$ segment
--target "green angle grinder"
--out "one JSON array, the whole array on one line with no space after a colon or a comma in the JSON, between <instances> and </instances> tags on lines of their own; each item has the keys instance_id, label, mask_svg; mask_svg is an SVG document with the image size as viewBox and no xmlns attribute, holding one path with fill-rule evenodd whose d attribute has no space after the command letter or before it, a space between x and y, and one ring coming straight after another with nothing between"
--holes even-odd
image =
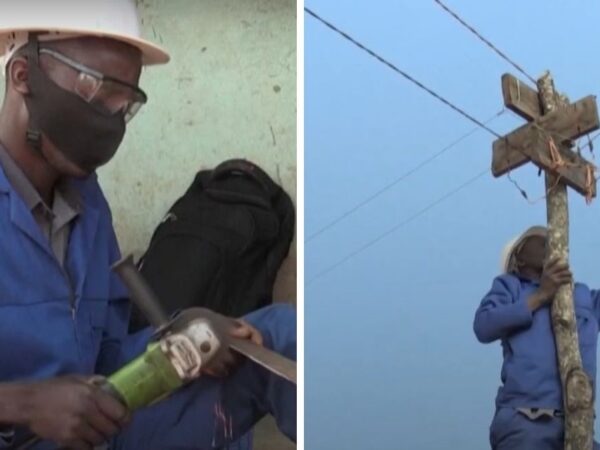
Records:
<instances>
[{"instance_id":1,"label":"green angle grinder","mask_svg":"<svg viewBox=\"0 0 600 450\"><path fill-rule=\"evenodd\" d=\"M247 340L228 338L226 343L215 331L209 320L202 318L192 319L185 327L174 332L170 331L171 321L162 308L156 296L133 263L133 258L129 256L116 263L113 268L128 289L132 300L141 310L149 322L156 330L156 337L148 346L145 352L106 379L102 379L100 387L120 401L131 411L149 406L167 397L179 388L199 377L202 369L209 363L223 345L228 345L230 349L256 362L275 374L296 384L296 363L274 352ZM32 436L25 442L12 447L16 450L27 450L41 440L36 436Z\"/></svg>"}]
</instances>

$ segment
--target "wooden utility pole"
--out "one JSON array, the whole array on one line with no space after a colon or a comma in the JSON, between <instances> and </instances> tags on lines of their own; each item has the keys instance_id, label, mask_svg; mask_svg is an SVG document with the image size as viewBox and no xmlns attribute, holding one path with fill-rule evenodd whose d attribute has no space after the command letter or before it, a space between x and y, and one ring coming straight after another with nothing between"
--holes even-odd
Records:
<instances>
[{"instance_id":1,"label":"wooden utility pole","mask_svg":"<svg viewBox=\"0 0 600 450\"><path fill-rule=\"evenodd\" d=\"M531 122L493 143L492 173L497 177L529 161L533 162L545 172L548 236L548 257L568 262L569 251L568 242L569 233L567 184L590 199L596 195L596 185L593 166L571 149L573 140L600 127L595 98L589 97L572 104L556 93L550 73L546 73L537 82L538 92L508 74L502 77L503 96L507 107ZM592 383L582 366L573 298L573 286L560 287L552 303L551 316L562 388L565 419L565 450L592 450L594 413Z\"/></svg>"}]
</instances>

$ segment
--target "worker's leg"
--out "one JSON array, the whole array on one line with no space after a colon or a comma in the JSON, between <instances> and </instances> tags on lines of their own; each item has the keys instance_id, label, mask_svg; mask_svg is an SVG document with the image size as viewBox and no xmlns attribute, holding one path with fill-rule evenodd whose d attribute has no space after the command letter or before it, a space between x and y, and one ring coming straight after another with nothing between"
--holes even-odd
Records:
<instances>
[{"instance_id":1,"label":"worker's leg","mask_svg":"<svg viewBox=\"0 0 600 450\"><path fill-rule=\"evenodd\" d=\"M546 417L540 418L534 421L529 419L525 416L512 408L500 408L497 412L492 424L490 431L490 435L491 445L493 450L563 450L564 425L562 419Z\"/></svg>"},{"instance_id":2,"label":"worker's leg","mask_svg":"<svg viewBox=\"0 0 600 450\"><path fill-rule=\"evenodd\" d=\"M296 386L246 359L235 373L224 379L204 377L176 393L169 399L135 414L131 424L115 441L113 449L125 450L143 449L148 450L199 450L221 448L235 441L251 429L255 423L267 414L273 414L281 431L294 441L296 437ZM291 307L280 305L261 309L245 318L262 332L266 347L295 360L296 356L296 313Z\"/></svg>"}]
</instances>

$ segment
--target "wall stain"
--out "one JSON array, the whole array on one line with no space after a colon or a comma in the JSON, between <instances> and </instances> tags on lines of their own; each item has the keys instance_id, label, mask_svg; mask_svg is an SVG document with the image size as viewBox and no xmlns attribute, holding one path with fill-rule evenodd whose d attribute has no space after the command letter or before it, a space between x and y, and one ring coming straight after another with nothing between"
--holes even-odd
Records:
<instances>
[{"instance_id":1,"label":"wall stain","mask_svg":"<svg viewBox=\"0 0 600 450\"><path fill-rule=\"evenodd\" d=\"M276 146L276 138L273 127L271 126L273 125L269 125L272 137L273 145L274 146Z\"/></svg>"}]
</instances>

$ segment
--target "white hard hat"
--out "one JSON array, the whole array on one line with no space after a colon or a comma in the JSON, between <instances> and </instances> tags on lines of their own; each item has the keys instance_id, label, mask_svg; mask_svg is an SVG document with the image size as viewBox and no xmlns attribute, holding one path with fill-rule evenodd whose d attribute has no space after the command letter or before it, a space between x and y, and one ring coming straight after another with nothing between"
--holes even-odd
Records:
<instances>
[{"instance_id":1,"label":"white hard hat","mask_svg":"<svg viewBox=\"0 0 600 450\"><path fill-rule=\"evenodd\" d=\"M502 251L500 264L502 273L510 273L516 269L515 255L527 238L534 236L547 237L547 231L546 227L540 226L533 226L520 235L513 238L506 244Z\"/></svg>"},{"instance_id":2,"label":"white hard hat","mask_svg":"<svg viewBox=\"0 0 600 450\"><path fill-rule=\"evenodd\" d=\"M139 49L142 54L142 63L146 65L163 64L168 62L170 58L165 50L143 39L136 6L133 0L0 0L0 56L6 64L18 48L28 43L28 32L40 32L39 41L61 39L84 36L92 36L110 38L129 44Z\"/></svg>"}]
</instances>

